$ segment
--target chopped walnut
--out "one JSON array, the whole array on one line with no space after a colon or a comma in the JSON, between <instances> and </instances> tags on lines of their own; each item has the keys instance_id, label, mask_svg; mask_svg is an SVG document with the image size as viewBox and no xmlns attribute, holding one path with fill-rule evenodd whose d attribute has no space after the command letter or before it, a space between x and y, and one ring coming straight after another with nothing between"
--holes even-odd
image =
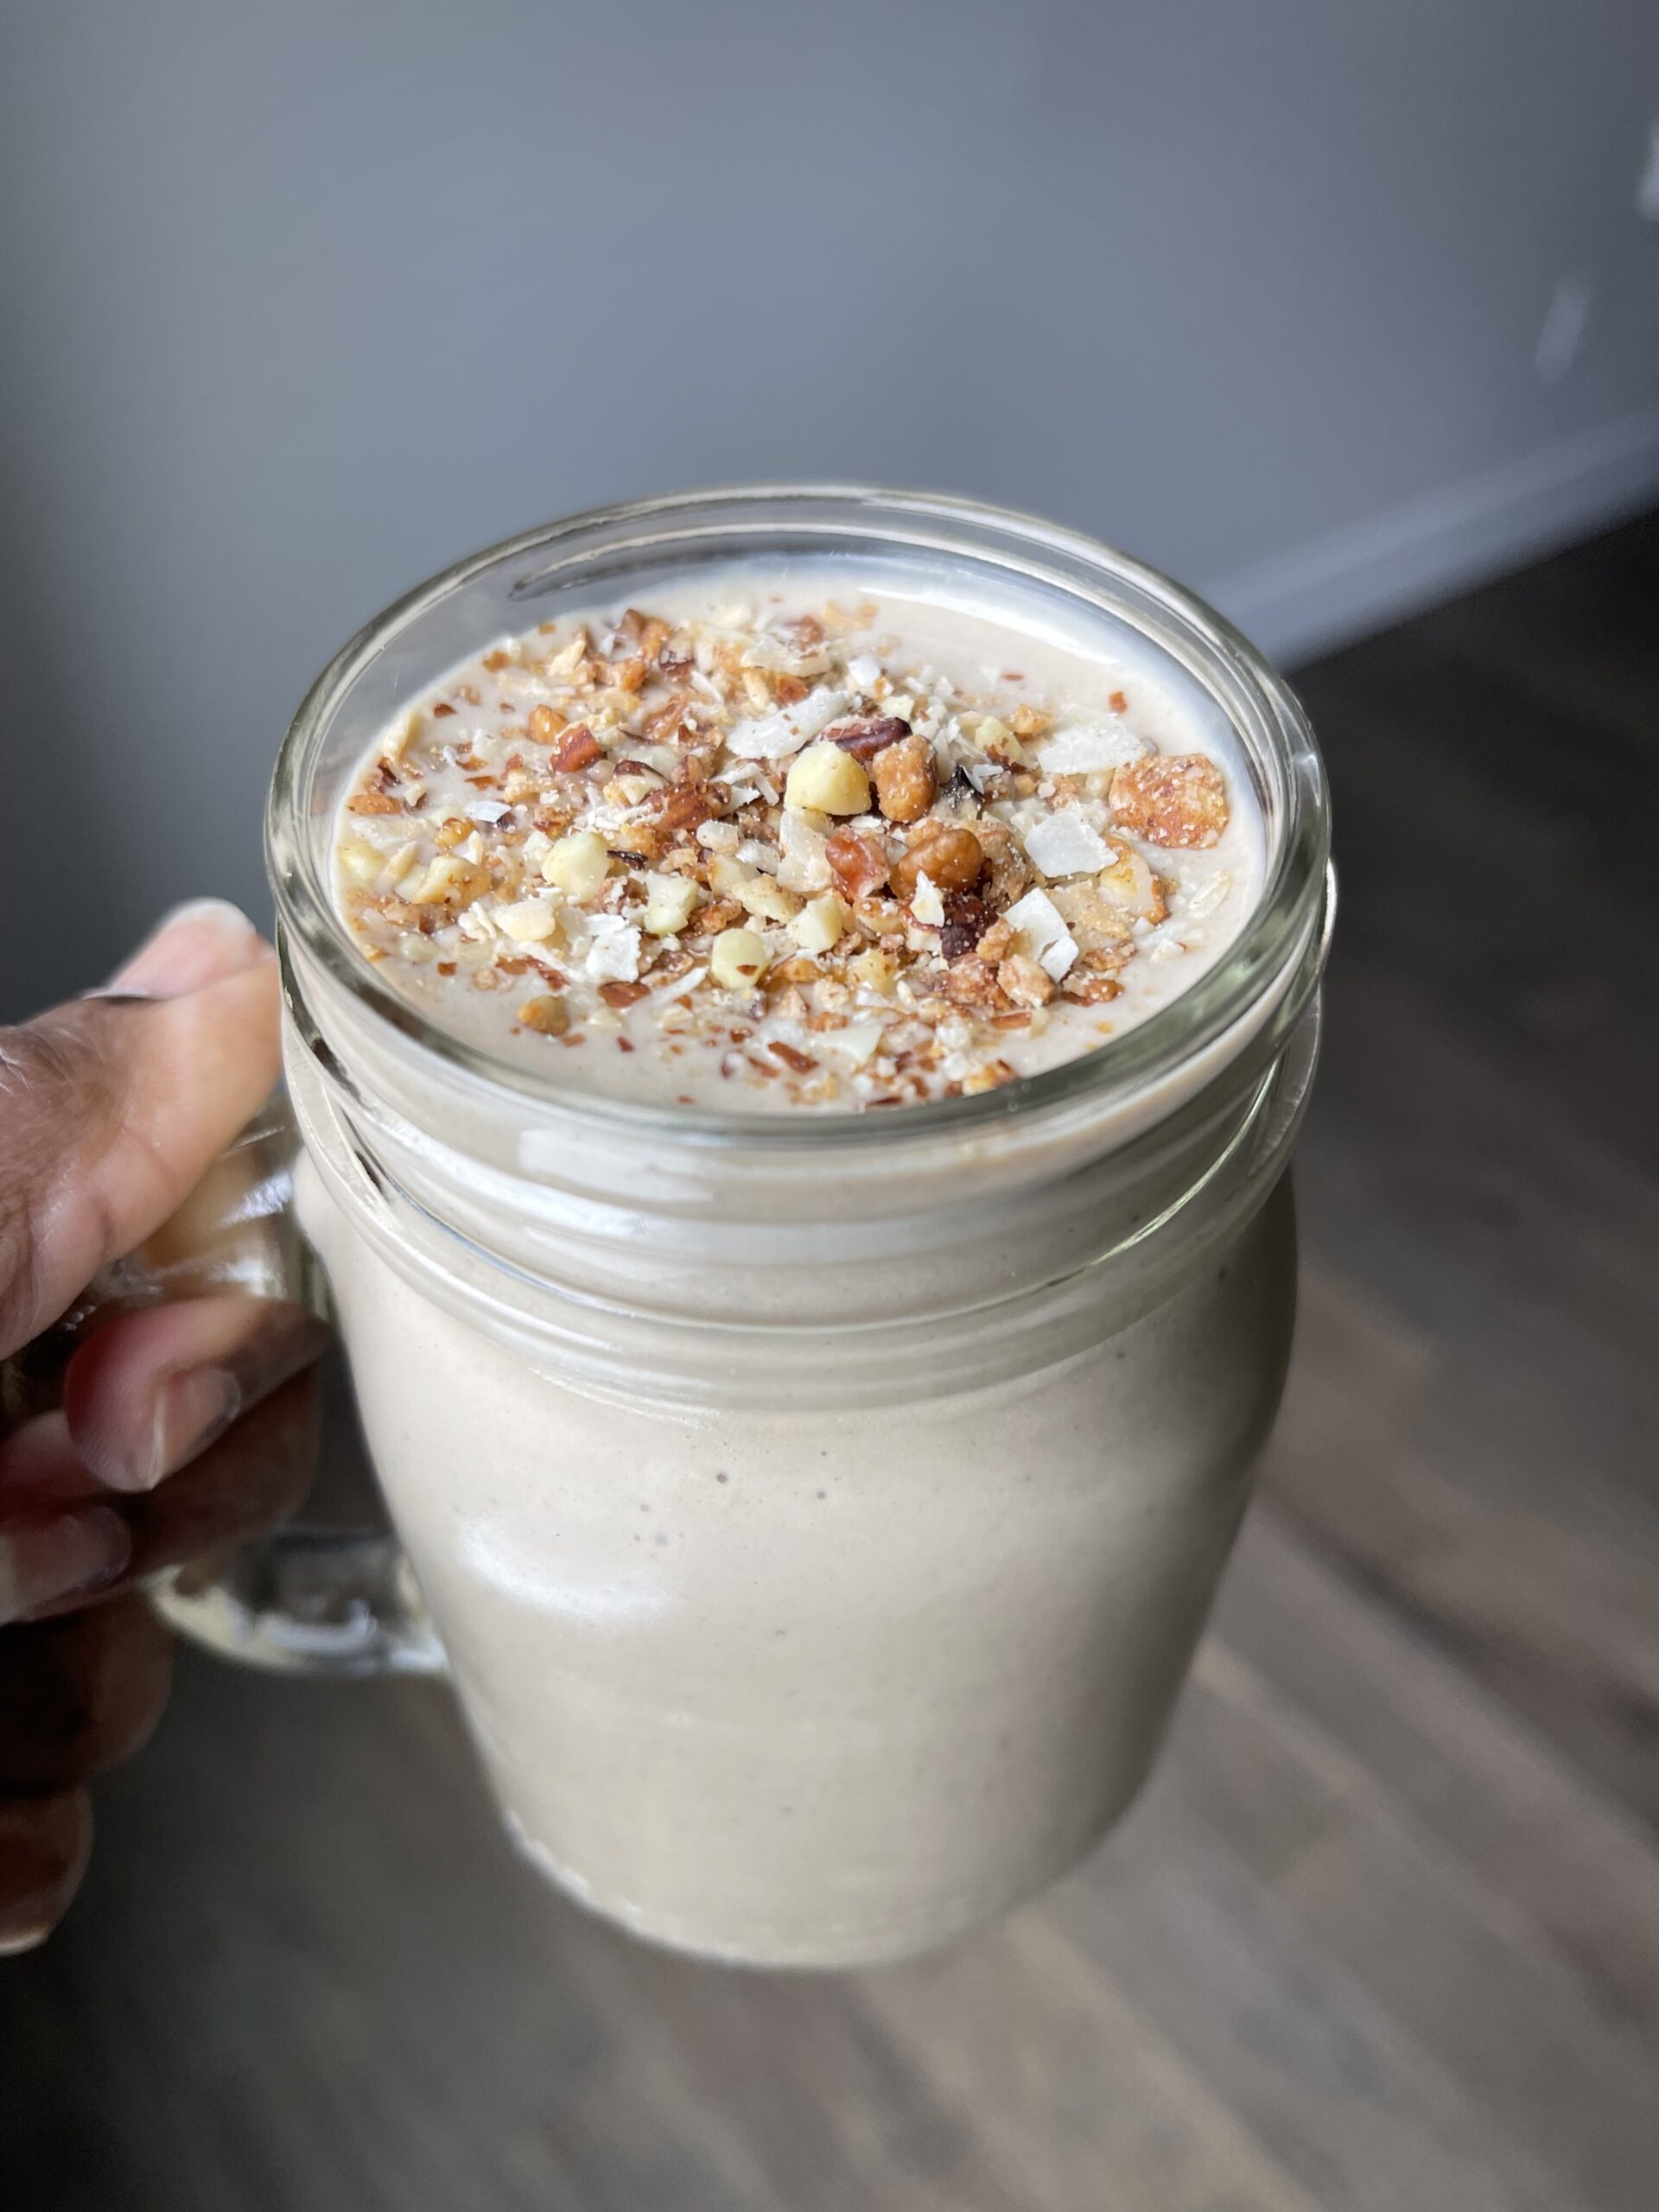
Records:
<instances>
[{"instance_id":1,"label":"chopped walnut","mask_svg":"<svg viewBox=\"0 0 1659 2212\"><path fill-rule=\"evenodd\" d=\"M862 833L842 828L829 838L825 850L827 863L840 892L849 899L856 901L887 882L888 856L874 839Z\"/></svg>"},{"instance_id":2,"label":"chopped walnut","mask_svg":"<svg viewBox=\"0 0 1659 2212\"><path fill-rule=\"evenodd\" d=\"M915 823L928 812L936 797L937 781L932 746L925 738L907 734L874 756L871 771L880 810L887 819L903 825Z\"/></svg>"},{"instance_id":3,"label":"chopped walnut","mask_svg":"<svg viewBox=\"0 0 1659 2212\"><path fill-rule=\"evenodd\" d=\"M931 819L918 824L912 833L905 851L888 870L888 881L896 897L907 903L914 897L918 877L924 873L940 891L966 891L973 889L986 868L986 855L974 830Z\"/></svg>"}]
</instances>

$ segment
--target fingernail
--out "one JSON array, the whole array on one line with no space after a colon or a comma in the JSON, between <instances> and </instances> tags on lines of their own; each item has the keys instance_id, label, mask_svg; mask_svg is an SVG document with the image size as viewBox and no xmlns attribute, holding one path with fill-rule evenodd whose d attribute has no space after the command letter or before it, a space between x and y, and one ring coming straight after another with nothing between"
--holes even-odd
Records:
<instances>
[{"instance_id":1,"label":"fingernail","mask_svg":"<svg viewBox=\"0 0 1659 2212\"><path fill-rule=\"evenodd\" d=\"M127 1565L133 1545L125 1518L109 1507L94 1506L31 1520L13 1521L0 1529L0 1625L22 1618L47 1605L83 1592L89 1593L115 1580Z\"/></svg>"},{"instance_id":2,"label":"fingernail","mask_svg":"<svg viewBox=\"0 0 1659 2212\"><path fill-rule=\"evenodd\" d=\"M52 1931L52 1923L42 1922L38 1924L9 1931L0 1929L0 1960L21 1955L37 1948L45 1942Z\"/></svg>"},{"instance_id":3,"label":"fingernail","mask_svg":"<svg viewBox=\"0 0 1659 2212\"><path fill-rule=\"evenodd\" d=\"M242 1408L243 1392L235 1375L223 1366L188 1370L171 1376L157 1389L148 1459L131 1487L148 1490L202 1452L226 1429Z\"/></svg>"},{"instance_id":4,"label":"fingernail","mask_svg":"<svg viewBox=\"0 0 1659 2212\"><path fill-rule=\"evenodd\" d=\"M165 999L183 995L228 973L237 972L269 950L253 923L233 903L219 898L203 898L180 904L163 916L146 941L94 996L119 995Z\"/></svg>"}]
</instances>

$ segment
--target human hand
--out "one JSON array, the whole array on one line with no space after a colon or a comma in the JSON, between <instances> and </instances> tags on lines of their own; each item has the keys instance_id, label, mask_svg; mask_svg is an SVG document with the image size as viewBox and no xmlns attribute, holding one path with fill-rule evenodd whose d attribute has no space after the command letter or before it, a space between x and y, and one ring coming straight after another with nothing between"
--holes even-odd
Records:
<instances>
[{"instance_id":1,"label":"human hand","mask_svg":"<svg viewBox=\"0 0 1659 2212\"><path fill-rule=\"evenodd\" d=\"M273 1526L293 1512L310 1478L315 1421L314 1378L305 1371L326 1339L322 1325L302 1307L270 1300L219 1294L122 1313L78 1346L65 1370L62 1410L39 1415L0 1440L0 1954L28 1948L46 1936L74 1895L91 1845L87 1778L140 1748L158 1719L168 1686L171 1641L135 1588L151 1572ZM233 906L207 899L174 912L105 989L0 1033L0 1358L54 1323L101 1267L137 1246L163 1223L269 1093L278 1072L276 972L273 951Z\"/></svg>"}]
</instances>

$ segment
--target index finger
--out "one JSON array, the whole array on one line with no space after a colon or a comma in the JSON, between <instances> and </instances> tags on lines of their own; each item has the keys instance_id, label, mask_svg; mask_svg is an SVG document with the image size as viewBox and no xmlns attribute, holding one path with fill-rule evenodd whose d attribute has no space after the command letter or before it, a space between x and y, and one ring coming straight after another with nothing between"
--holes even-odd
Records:
<instances>
[{"instance_id":1,"label":"index finger","mask_svg":"<svg viewBox=\"0 0 1659 2212\"><path fill-rule=\"evenodd\" d=\"M175 912L103 993L52 1009L26 1024L0 1030L0 1357L17 1348L59 1317L100 1267L139 1244L170 1215L271 1089L278 1071L278 993L275 954L243 915L223 901L203 900Z\"/></svg>"}]
</instances>

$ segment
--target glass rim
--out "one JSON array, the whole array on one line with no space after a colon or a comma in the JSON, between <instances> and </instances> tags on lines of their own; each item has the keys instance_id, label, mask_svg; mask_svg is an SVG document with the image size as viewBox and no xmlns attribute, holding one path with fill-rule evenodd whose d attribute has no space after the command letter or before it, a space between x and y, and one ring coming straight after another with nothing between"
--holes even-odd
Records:
<instances>
[{"instance_id":1,"label":"glass rim","mask_svg":"<svg viewBox=\"0 0 1659 2212\"><path fill-rule=\"evenodd\" d=\"M950 495L834 482L743 485L677 493L594 508L521 532L462 558L407 592L366 623L329 661L302 698L279 751L266 805L264 850L280 926L343 988L388 1027L464 1076L562 1115L575 1115L638 1136L749 1147L890 1145L900 1136L981 1133L1055 1109L1132 1097L1220 1039L1273 988L1320 931L1329 860L1329 797L1323 764L1306 712L1278 672L1235 626L1190 589L1098 539L1020 512ZM812 539L823 551L849 537L1009 571L1087 601L1090 580L1159 613L1169 634L1145 631L1135 610L1096 591L1095 603L1169 650L1176 639L1197 652L1196 677L1224 672L1255 704L1282 777L1282 811L1255 909L1226 952L1187 989L1117 1039L991 1090L876 1113L805 1114L697 1108L620 1097L538 1071L447 1032L379 978L351 936L306 838L308 778L340 699L379 652L454 593L493 569L543 557L511 588L512 598L530 601L607 555L601 582L702 538L715 552L721 537L753 539L758 531ZM1205 683L1236 729L1237 716L1212 683Z\"/></svg>"}]
</instances>

